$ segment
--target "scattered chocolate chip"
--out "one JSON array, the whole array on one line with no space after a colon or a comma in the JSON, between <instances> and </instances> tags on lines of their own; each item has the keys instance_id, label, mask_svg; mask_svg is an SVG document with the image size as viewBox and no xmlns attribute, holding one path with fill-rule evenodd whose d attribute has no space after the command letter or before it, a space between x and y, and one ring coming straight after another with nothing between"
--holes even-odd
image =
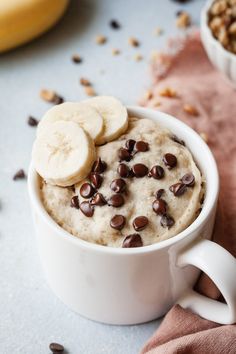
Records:
<instances>
[{"instance_id":1,"label":"scattered chocolate chip","mask_svg":"<svg viewBox=\"0 0 236 354\"><path fill-rule=\"evenodd\" d=\"M125 217L122 215L116 215L113 217L112 218L110 222L110 226L115 229L118 230L124 229L123 228L124 226L126 221Z\"/></svg>"},{"instance_id":2,"label":"scattered chocolate chip","mask_svg":"<svg viewBox=\"0 0 236 354\"><path fill-rule=\"evenodd\" d=\"M180 182L177 183L172 185L171 185L169 189L175 196L181 196L186 190L187 186L184 184Z\"/></svg>"},{"instance_id":3,"label":"scattered chocolate chip","mask_svg":"<svg viewBox=\"0 0 236 354\"><path fill-rule=\"evenodd\" d=\"M124 196L123 198L122 194L115 194L113 195L109 198L108 203L109 206L118 207L122 206L124 203Z\"/></svg>"},{"instance_id":4,"label":"scattered chocolate chip","mask_svg":"<svg viewBox=\"0 0 236 354\"><path fill-rule=\"evenodd\" d=\"M90 179L90 181L94 187L95 188L97 189L100 188L101 185L103 181L103 177L96 172L91 172L89 177Z\"/></svg>"},{"instance_id":5,"label":"scattered chocolate chip","mask_svg":"<svg viewBox=\"0 0 236 354\"><path fill-rule=\"evenodd\" d=\"M166 213L167 207L167 203L162 199L161 198L154 200L154 201L152 205L153 211L158 215L162 215Z\"/></svg>"},{"instance_id":6,"label":"scattered chocolate chip","mask_svg":"<svg viewBox=\"0 0 236 354\"><path fill-rule=\"evenodd\" d=\"M58 343L50 343L49 348L52 352L53 354L58 353L63 353L64 351L64 346Z\"/></svg>"},{"instance_id":7,"label":"scattered chocolate chip","mask_svg":"<svg viewBox=\"0 0 236 354\"><path fill-rule=\"evenodd\" d=\"M82 59L78 54L74 54L71 58L72 61L77 64L80 63L82 63L83 60Z\"/></svg>"},{"instance_id":8,"label":"scattered chocolate chip","mask_svg":"<svg viewBox=\"0 0 236 354\"><path fill-rule=\"evenodd\" d=\"M80 209L84 215L88 217L92 217L94 213L94 207L87 201L85 201L80 204Z\"/></svg>"},{"instance_id":9,"label":"scattered chocolate chip","mask_svg":"<svg viewBox=\"0 0 236 354\"><path fill-rule=\"evenodd\" d=\"M120 148L118 151L118 156L120 161L130 161L132 158L132 156L129 151L125 148Z\"/></svg>"},{"instance_id":10,"label":"scattered chocolate chip","mask_svg":"<svg viewBox=\"0 0 236 354\"><path fill-rule=\"evenodd\" d=\"M132 152L134 148L136 141L132 139L130 139L126 141L125 145L129 152Z\"/></svg>"},{"instance_id":11,"label":"scattered chocolate chip","mask_svg":"<svg viewBox=\"0 0 236 354\"><path fill-rule=\"evenodd\" d=\"M136 231L142 231L148 224L148 218L144 216L138 216L140 217L136 217L133 221L133 226Z\"/></svg>"},{"instance_id":12,"label":"scattered chocolate chip","mask_svg":"<svg viewBox=\"0 0 236 354\"><path fill-rule=\"evenodd\" d=\"M64 98L60 96L56 96L53 102L55 105L61 104L64 103Z\"/></svg>"},{"instance_id":13,"label":"scattered chocolate chip","mask_svg":"<svg viewBox=\"0 0 236 354\"><path fill-rule=\"evenodd\" d=\"M102 173L106 170L107 166L106 162L101 160L100 156L94 163L92 167L92 172Z\"/></svg>"},{"instance_id":14,"label":"scattered chocolate chip","mask_svg":"<svg viewBox=\"0 0 236 354\"><path fill-rule=\"evenodd\" d=\"M136 234L133 234L126 236L123 242L122 247L123 248L141 247L143 246L142 238L141 237L139 234L135 233Z\"/></svg>"},{"instance_id":15,"label":"scattered chocolate chip","mask_svg":"<svg viewBox=\"0 0 236 354\"><path fill-rule=\"evenodd\" d=\"M189 187L193 187L195 183L195 178L193 174L192 173L188 173L184 175L180 180L182 183Z\"/></svg>"},{"instance_id":16,"label":"scattered chocolate chip","mask_svg":"<svg viewBox=\"0 0 236 354\"><path fill-rule=\"evenodd\" d=\"M106 205L107 203L106 199L104 197L101 193L96 193L92 198L90 202L91 205L100 206Z\"/></svg>"},{"instance_id":17,"label":"scattered chocolate chip","mask_svg":"<svg viewBox=\"0 0 236 354\"><path fill-rule=\"evenodd\" d=\"M149 144L143 141L138 141L136 142L134 147L135 151L140 152L145 152L149 150Z\"/></svg>"},{"instance_id":18,"label":"scattered chocolate chip","mask_svg":"<svg viewBox=\"0 0 236 354\"><path fill-rule=\"evenodd\" d=\"M130 175L130 170L128 166L126 164L123 163L119 164L119 165L117 169L117 171L120 176L120 177L124 178L128 178Z\"/></svg>"},{"instance_id":19,"label":"scattered chocolate chip","mask_svg":"<svg viewBox=\"0 0 236 354\"><path fill-rule=\"evenodd\" d=\"M35 118L31 116L29 116L27 122L28 125L32 127L36 127L38 125L39 121Z\"/></svg>"},{"instance_id":20,"label":"scattered chocolate chip","mask_svg":"<svg viewBox=\"0 0 236 354\"><path fill-rule=\"evenodd\" d=\"M166 153L163 158L163 161L165 165L166 165L168 169L170 169L174 168L177 164L177 160L176 156L170 153Z\"/></svg>"},{"instance_id":21,"label":"scattered chocolate chip","mask_svg":"<svg viewBox=\"0 0 236 354\"><path fill-rule=\"evenodd\" d=\"M95 191L94 187L89 183L85 183L81 186L80 191L80 195L84 198L90 198L94 195Z\"/></svg>"},{"instance_id":22,"label":"scattered chocolate chip","mask_svg":"<svg viewBox=\"0 0 236 354\"><path fill-rule=\"evenodd\" d=\"M164 214L163 216L162 214L161 220L160 222L162 227L167 227L169 228L173 226L175 222L173 218L169 215L168 214Z\"/></svg>"},{"instance_id":23,"label":"scattered chocolate chip","mask_svg":"<svg viewBox=\"0 0 236 354\"><path fill-rule=\"evenodd\" d=\"M117 20L113 19L109 22L109 24L111 28L116 30L119 29L121 28L119 27L121 27L119 22Z\"/></svg>"},{"instance_id":24,"label":"scattered chocolate chip","mask_svg":"<svg viewBox=\"0 0 236 354\"><path fill-rule=\"evenodd\" d=\"M183 12L182 10L177 10L179 11L175 11L177 12L175 13L177 17L181 15Z\"/></svg>"},{"instance_id":25,"label":"scattered chocolate chip","mask_svg":"<svg viewBox=\"0 0 236 354\"><path fill-rule=\"evenodd\" d=\"M13 178L14 181L20 179L25 179L26 177L26 175L23 169L18 170L14 175Z\"/></svg>"},{"instance_id":26,"label":"scattered chocolate chip","mask_svg":"<svg viewBox=\"0 0 236 354\"><path fill-rule=\"evenodd\" d=\"M160 199L164 193L166 191L164 189L161 189L157 190L157 191L155 195L157 199Z\"/></svg>"},{"instance_id":27,"label":"scattered chocolate chip","mask_svg":"<svg viewBox=\"0 0 236 354\"><path fill-rule=\"evenodd\" d=\"M70 203L71 207L77 208L75 209L79 209L79 200L78 196L73 196L71 199L71 205Z\"/></svg>"},{"instance_id":28,"label":"scattered chocolate chip","mask_svg":"<svg viewBox=\"0 0 236 354\"><path fill-rule=\"evenodd\" d=\"M143 177L148 174L148 170L147 166L143 165L145 164L137 163L139 164L135 164L132 168L132 172L133 171L135 177L139 178Z\"/></svg>"},{"instance_id":29,"label":"scattered chocolate chip","mask_svg":"<svg viewBox=\"0 0 236 354\"><path fill-rule=\"evenodd\" d=\"M153 177L155 179L162 179L164 176L164 170L161 166L157 165L156 165L154 166L153 166L148 174L149 177Z\"/></svg>"},{"instance_id":30,"label":"scattered chocolate chip","mask_svg":"<svg viewBox=\"0 0 236 354\"><path fill-rule=\"evenodd\" d=\"M120 179L116 179L111 182L110 187L115 193L121 193L125 191L126 187L126 183L123 179L119 178Z\"/></svg>"},{"instance_id":31,"label":"scattered chocolate chip","mask_svg":"<svg viewBox=\"0 0 236 354\"><path fill-rule=\"evenodd\" d=\"M185 146L185 142L177 137L176 135L173 135L169 138L172 138L170 139L177 143L182 145Z\"/></svg>"}]
</instances>

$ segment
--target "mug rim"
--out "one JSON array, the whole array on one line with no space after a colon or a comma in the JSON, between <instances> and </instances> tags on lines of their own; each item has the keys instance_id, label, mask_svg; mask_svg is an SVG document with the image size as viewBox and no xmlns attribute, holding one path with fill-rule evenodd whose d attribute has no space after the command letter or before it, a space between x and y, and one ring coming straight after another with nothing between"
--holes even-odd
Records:
<instances>
[{"instance_id":1,"label":"mug rim","mask_svg":"<svg viewBox=\"0 0 236 354\"><path fill-rule=\"evenodd\" d=\"M143 254L156 251L170 246L177 243L192 233L197 231L206 221L214 206L218 198L219 184L219 175L215 159L209 147L199 135L191 128L189 126L173 116L169 114L151 109L138 106L126 106L129 114L133 114L138 117L145 114L147 118L153 120L150 116L156 114L160 116L171 125L179 125L181 129L195 137L204 150L204 154L207 154L210 162L208 168L213 174L215 178L210 187L210 193L208 192L203 204L201 212L193 222L185 229L176 235L170 238L147 246L130 248L118 248L96 244L79 238L71 234L56 223L52 217L48 213L44 207L41 199L39 195L38 180L39 176L34 167L31 160L28 173L28 190L30 198L32 210L36 209L38 213L44 220L49 227L54 229L58 236L64 238L66 241L74 243L74 245L90 251L124 256L128 254ZM165 127L165 122L162 126ZM189 147L190 151L191 153L191 147Z\"/></svg>"}]
</instances>

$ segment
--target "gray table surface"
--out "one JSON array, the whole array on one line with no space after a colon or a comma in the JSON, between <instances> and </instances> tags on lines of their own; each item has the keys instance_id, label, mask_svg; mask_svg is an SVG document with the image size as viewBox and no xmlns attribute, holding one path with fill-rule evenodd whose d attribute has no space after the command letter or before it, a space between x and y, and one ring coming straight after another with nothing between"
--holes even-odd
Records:
<instances>
[{"instance_id":1,"label":"gray table surface","mask_svg":"<svg viewBox=\"0 0 236 354\"><path fill-rule=\"evenodd\" d=\"M145 342L160 324L161 320L137 326L109 326L90 321L72 312L56 298L46 284L39 260L30 211L26 181L13 181L12 176L19 167L27 170L30 159L31 148L35 135L35 129L28 126L26 121L29 114L39 117L51 106L39 99L39 92L42 87L56 90L68 100L78 100L86 98L78 82L79 77L87 77L94 83L94 87L98 94L110 94L118 97L128 104L135 104L149 86L151 81L149 76L148 63L151 51L160 48L164 45L166 37L177 32L175 25L175 14L177 10L184 8L192 15L194 22L198 24L200 11L204 0L194 0L183 6L171 0L150 0L146 1L134 0L99 0L72 1L64 18L54 29L34 42L0 57L0 220L0 353L44 354L49 352L48 344L53 341L62 342L70 354L98 354L103 353L125 354L138 353ZM103 46L97 46L94 42L94 37L100 33L108 36L108 42ZM134 36L141 40L141 46L137 49L131 48L127 43L129 36ZM108 23L111 18L117 18L122 25L122 29L115 31L109 28ZM70 58L73 53L79 53L84 59L82 64L76 65L71 62ZM164 29L164 36L156 37L153 33L157 25ZM121 55L116 57L111 56L111 48L121 48ZM144 60L139 62L134 61L135 52L144 55Z\"/></svg>"}]
</instances>

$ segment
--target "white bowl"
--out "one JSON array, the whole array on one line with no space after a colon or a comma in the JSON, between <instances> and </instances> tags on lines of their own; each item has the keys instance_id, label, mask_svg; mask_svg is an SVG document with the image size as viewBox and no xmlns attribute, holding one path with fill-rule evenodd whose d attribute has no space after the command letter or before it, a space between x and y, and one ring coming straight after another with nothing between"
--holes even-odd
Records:
<instances>
[{"instance_id":1,"label":"white bowl","mask_svg":"<svg viewBox=\"0 0 236 354\"><path fill-rule=\"evenodd\" d=\"M214 66L218 68L223 74L235 84L236 84L236 55L228 51L223 47L219 41L215 39L208 25L208 12L213 1L214 0L209 0L203 8L201 14L201 36L202 42L209 58Z\"/></svg>"}]
</instances>

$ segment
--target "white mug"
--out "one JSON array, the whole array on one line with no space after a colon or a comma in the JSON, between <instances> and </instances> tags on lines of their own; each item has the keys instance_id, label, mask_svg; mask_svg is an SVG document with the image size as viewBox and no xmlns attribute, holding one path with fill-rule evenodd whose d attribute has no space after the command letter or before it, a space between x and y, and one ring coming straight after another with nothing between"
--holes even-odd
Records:
<instances>
[{"instance_id":1,"label":"white mug","mask_svg":"<svg viewBox=\"0 0 236 354\"><path fill-rule=\"evenodd\" d=\"M218 196L219 182L217 167L211 151L198 134L182 122L171 116L161 112L139 107L128 107L129 114L138 117L151 119L170 130L180 138L184 140L206 178L206 194L202 211L193 223L187 228L176 236L152 245L136 248L113 248L87 242L73 236L56 224L45 210L40 197L39 178L32 164L29 170L28 185L41 259L49 285L58 297L67 305L76 312L90 319L105 323L122 325L143 323L157 318L163 315L176 303L195 312L206 319L225 324L233 324L236 320L236 261L234 257L220 246L210 241L214 224ZM192 289L202 269L217 285L225 299L226 303L216 301L199 294Z\"/></svg>"}]
</instances>

